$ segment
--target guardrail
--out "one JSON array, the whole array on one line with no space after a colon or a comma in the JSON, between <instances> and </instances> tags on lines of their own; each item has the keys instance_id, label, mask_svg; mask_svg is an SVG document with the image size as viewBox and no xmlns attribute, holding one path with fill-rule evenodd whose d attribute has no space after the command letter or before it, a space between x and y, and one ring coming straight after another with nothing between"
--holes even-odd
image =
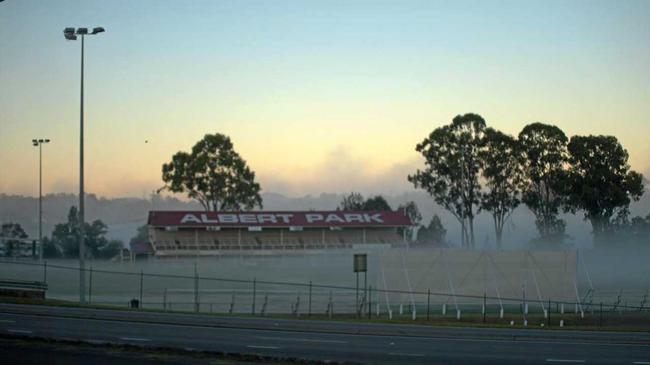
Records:
<instances>
[{"instance_id":1,"label":"guardrail","mask_svg":"<svg viewBox=\"0 0 650 365\"><path fill-rule=\"evenodd\" d=\"M26 289L42 291L46 291L48 287L47 283L43 282L35 281L28 281L8 279L0 279L0 288L17 289Z\"/></svg>"}]
</instances>

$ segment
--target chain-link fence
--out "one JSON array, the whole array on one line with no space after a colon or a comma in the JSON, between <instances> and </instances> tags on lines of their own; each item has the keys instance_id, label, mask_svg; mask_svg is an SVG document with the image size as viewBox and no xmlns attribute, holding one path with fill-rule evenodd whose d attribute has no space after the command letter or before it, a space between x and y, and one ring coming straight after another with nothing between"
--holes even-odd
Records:
<instances>
[{"instance_id":1,"label":"chain-link fence","mask_svg":"<svg viewBox=\"0 0 650 365\"><path fill-rule=\"evenodd\" d=\"M90 264L85 271L86 279L86 299L89 304L131 307L136 300L138 308L157 310L264 316L283 316L329 318L366 318L399 321L460 321L509 325L550 326L592 326L615 325L632 328L650 326L650 315L646 292L628 290L615 293L600 293L590 289L576 301L561 300L557 298L537 299L527 298L524 290L520 298L489 295L470 295L428 290L400 290L374 287L362 279L359 286L329 285L325 283L308 281L298 282L264 280L264 278L236 279L201 275L195 266L193 274L163 274L137 270L111 270L105 267L99 269ZM0 261L0 286L2 280L18 280L44 282L48 285L47 298L78 302L80 268L59 263L19 261ZM170 263L170 271L174 273L174 264Z\"/></svg>"}]
</instances>

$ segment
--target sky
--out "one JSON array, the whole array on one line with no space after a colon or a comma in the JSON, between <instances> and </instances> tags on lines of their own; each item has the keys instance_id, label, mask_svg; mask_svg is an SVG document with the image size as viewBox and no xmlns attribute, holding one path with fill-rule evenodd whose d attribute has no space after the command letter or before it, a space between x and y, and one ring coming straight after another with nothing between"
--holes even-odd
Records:
<instances>
[{"instance_id":1,"label":"sky","mask_svg":"<svg viewBox=\"0 0 650 365\"><path fill-rule=\"evenodd\" d=\"M629 152L631 168L650 176L650 1L289 1L92 1L65 1L7 0L0 3L0 193L38 195L38 150L31 145L32 138L49 138L53 141L43 147L43 192L75 192L78 188L80 43L63 39L63 27L102 26L107 32L86 39L86 155L85 190L105 197L144 196L162 186L161 167L176 151L187 150L207 133L229 134L237 150L255 172L264 191L296 196L324 192L402 193L413 189L405 178L423 164L414 147L434 129L450 122L455 115L473 112L482 115L490 126L515 135L531 121L557 124L567 135L606 134L616 136Z\"/></svg>"}]
</instances>

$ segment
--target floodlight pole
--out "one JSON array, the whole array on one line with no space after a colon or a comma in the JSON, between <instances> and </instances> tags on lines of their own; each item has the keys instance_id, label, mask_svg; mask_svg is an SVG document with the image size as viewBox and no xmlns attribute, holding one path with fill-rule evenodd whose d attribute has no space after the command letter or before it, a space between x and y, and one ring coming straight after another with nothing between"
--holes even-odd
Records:
<instances>
[{"instance_id":1,"label":"floodlight pole","mask_svg":"<svg viewBox=\"0 0 650 365\"><path fill-rule=\"evenodd\" d=\"M38 143L39 151L39 224L38 228L39 242L39 260L42 261L43 257L43 246L42 223L42 143Z\"/></svg>"},{"instance_id":2,"label":"floodlight pole","mask_svg":"<svg viewBox=\"0 0 650 365\"><path fill-rule=\"evenodd\" d=\"M79 300L81 304L85 304L85 233L84 228L85 224L84 215L85 207L84 200L84 41L85 35L81 33L81 71L80 94L80 166L79 201L79 219L80 223L79 228L79 286Z\"/></svg>"},{"instance_id":3,"label":"floodlight pole","mask_svg":"<svg viewBox=\"0 0 650 365\"><path fill-rule=\"evenodd\" d=\"M79 230L79 272L80 276L79 281L79 300L81 304L85 304L85 234L84 230L85 222L84 215L85 211L84 172L84 51L85 35L95 35L106 31L103 27L95 27L90 34L87 28L76 28L69 27L64 29L63 33L67 40L75 40L81 35L81 57L80 90L80 153L79 196L79 221L80 225Z\"/></svg>"},{"instance_id":4,"label":"floodlight pole","mask_svg":"<svg viewBox=\"0 0 650 365\"><path fill-rule=\"evenodd\" d=\"M42 146L44 143L48 143L51 141L48 139L33 139L32 142L33 146L39 148L39 187L38 216L39 221L38 226L39 250L39 260L43 260L43 246L42 223Z\"/></svg>"}]
</instances>

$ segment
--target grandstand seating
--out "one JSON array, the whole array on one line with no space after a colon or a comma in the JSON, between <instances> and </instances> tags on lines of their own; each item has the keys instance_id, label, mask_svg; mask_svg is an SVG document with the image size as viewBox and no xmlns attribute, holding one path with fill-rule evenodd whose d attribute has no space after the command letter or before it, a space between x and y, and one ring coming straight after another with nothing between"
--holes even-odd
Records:
<instances>
[{"instance_id":1,"label":"grandstand seating","mask_svg":"<svg viewBox=\"0 0 650 365\"><path fill-rule=\"evenodd\" d=\"M150 228L150 241L157 256L208 255L217 255L224 252L266 250L282 250L286 251L316 249L341 249L350 248L357 244L379 244L398 245L404 241L395 228L382 228L353 228L337 230L321 229L306 229L302 231L291 231L287 229L265 229L261 231L251 231L243 229L224 229L217 231L201 229L182 229L170 231L158 228Z\"/></svg>"}]
</instances>

